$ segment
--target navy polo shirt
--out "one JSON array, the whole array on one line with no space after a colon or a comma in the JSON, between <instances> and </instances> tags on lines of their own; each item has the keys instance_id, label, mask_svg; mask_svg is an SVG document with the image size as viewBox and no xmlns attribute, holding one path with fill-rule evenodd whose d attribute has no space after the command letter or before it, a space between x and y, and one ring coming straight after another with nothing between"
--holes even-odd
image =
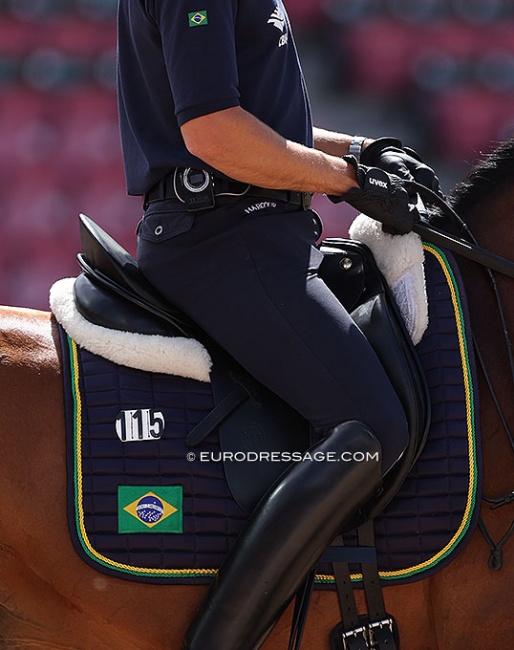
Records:
<instances>
[{"instance_id":1,"label":"navy polo shirt","mask_svg":"<svg viewBox=\"0 0 514 650\"><path fill-rule=\"evenodd\" d=\"M128 194L142 195L175 166L208 167L187 151L179 127L189 120L214 112L239 105L286 138L312 147L312 124L308 97L287 14L282 0L120 0L118 12L118 97L121 136Z\"/></svg>"}]
</instances>

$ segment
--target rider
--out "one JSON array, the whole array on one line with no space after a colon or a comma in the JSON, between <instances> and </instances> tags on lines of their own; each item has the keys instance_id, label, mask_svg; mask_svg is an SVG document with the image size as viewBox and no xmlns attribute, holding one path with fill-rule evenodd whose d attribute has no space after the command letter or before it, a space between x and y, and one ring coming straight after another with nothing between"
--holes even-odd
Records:
<instances>
[{"instance_id":1,"label":"rider","mask_svg":"<svg viewBox=\"0 0 514 650\"><path fill-rule=\"evenodd\" d=\"M283 0L120 0L118 23L118 81L120 121L128 194L144 196L145 214L138 228L137 258L142 272L164 297L187 313L249 372L303 415L317 434L316 450L327 454L365 452L381 460L364 463L296 463L261 502L220 571L205 606L189 632L185 647L195 650L249 650L259 644L326 546L379 487L382 477L400 457L409 439L403 408L375 354L350 317L316 273L323 256L315 246L320 235L319 220L309 208L312 193L324 193L380 219L391 232L407 233L419 217L413 200L393 173L376 174L375 166L438 188L434 172L393 138L373 140L313 128L308 97ZM377 195L376 181L383 184Z\"/></svg>"}]
</instances>

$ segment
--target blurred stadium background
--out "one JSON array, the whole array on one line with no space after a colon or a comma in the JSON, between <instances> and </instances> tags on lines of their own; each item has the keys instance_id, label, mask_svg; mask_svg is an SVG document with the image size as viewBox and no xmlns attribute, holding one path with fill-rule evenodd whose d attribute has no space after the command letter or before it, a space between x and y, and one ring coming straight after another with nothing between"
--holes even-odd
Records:
<instances>
[{"instance_id":1,"label":"blurred stadium background","mask_svg":"<svg viewBox=\"0 0 514 650\"><path fill-rule=\"evenodd\" d=\"M79 249L77 213L86 212L133 253L135 228L141 214L139 199L126 197L118 136L115 88L115 30L116 0L0 0L0 304L47 308L49 287L58 278L77 274L75 256ZM514 0L285 0L292 20L310 91L317 125L365 135L395 135L414 148L437 169L445 192L460 180L481 151L489 151L496 142L514 135ZM327 235L345 234L350 213L318 196L316 204L323 218Z\"/></svg>"}]
</instances>

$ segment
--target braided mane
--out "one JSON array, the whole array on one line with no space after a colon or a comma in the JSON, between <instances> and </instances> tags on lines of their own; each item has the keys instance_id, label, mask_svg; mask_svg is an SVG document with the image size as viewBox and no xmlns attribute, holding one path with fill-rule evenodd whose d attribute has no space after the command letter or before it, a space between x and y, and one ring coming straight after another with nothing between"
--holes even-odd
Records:
<instances>
[{"instance_id":1,"label":"braided mane","mask_svg":"<svg viewBox=\"0 0 514 650\"><path fill-rule=\"evenodd\" d=\"M514 138L504 142L492 152L485 155L470 171L464 181L457 185L450 195L450 202L458 214L465 216L473 206L483 200L487 195L508 182L514 182Z\"/></svg>"}]
</instances>

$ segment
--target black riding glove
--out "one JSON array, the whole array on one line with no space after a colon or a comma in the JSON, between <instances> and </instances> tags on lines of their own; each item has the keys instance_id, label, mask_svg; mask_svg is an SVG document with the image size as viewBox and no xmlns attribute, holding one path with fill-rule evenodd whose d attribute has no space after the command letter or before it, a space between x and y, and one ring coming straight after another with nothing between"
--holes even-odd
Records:
<instances>
[{"instance_id":1,"label":"black riding glove","mask_svg":"<svg viewBox=\"0 0 514 650\"><path fill-rule=\"evenodd\" d=\"M357 164L356 159L352 156L343 156L344 160L354 167L359 188L353 187L341 196L328 196L332 202L337 203L344 201L371 218L381 222L383 231L393 235L400 234L405 234L413 230L413 224L421 220L417 205L417 194L411 194L405 189L402 179L381 169Z\"/></svg>"},{"instance_id":2,"label":"black riding glove","mask_svg":"<svg viewBox=\"0 0 514 650\"><path fill-rule=\"evenodd\" d=\"M399 140L392 138L379 138L372 143L361 153L360 162L365 165L372 167L377 167L406 180L413 180L427 187L443 198L438 178L433 169L423 162L419 155L409 147L403 147Z\"/></svg>"}]
</instances>

